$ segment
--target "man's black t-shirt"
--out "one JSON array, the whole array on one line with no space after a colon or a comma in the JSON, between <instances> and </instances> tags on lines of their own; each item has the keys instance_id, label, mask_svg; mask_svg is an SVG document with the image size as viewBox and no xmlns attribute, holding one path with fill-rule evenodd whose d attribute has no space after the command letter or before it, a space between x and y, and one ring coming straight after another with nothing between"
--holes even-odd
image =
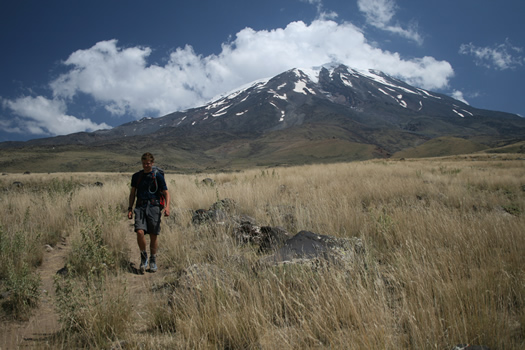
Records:
<instances>
[{"instance_id":1,"label":"man's black t-shirt","mask_svg":"<svg viewBox=\"0 0 525 350\"><path fill-rule=\"evenodd\" d=\"M164 177L161 173L157 171L153 171L149 173L144 173L144 169L132 175L131 186L137 188L137 203L148 202L152 200L156 200L160 199L160 193L164 190L168 190Z\"/></svg>"}]
</instances>

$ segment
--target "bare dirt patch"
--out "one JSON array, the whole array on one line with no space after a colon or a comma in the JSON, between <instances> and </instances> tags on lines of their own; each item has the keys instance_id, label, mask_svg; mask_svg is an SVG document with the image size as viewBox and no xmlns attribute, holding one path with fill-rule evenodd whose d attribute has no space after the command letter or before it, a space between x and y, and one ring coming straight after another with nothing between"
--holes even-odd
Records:
<instances>
[{"instance_id":1,"label":"bare dirt patch","mask_svg":"<svg viewBox=\"0 0 525 350\"><path fill-rule=\"evenodd\" d=\"M32 312L27 321L0 320L0 350L6 350L22 348L54 349L58 346L52 339L61 329L58 314L55 307L55 294L54 279L58 271L64 267L71 248L69 241L64 239L61 243L52 249L46 249L41 266L37 270L42 282L41 289L41 297L38 307ZM137 269L140 262L139 251L133 234L131 231L127 243L131 258L128 270L124 271L128 294L133 308L133 330L134 334L148 333L150 314L149 308L154 304L155 295L152 291L152 287L166 276L170 272L162 269L161 263L157 273L147 272L141 275Z\"/></svg>"},{"instance_id":2,"label":"bare dirt patch","mask_svg":"<svg viewBox=\"0 0 525 350\"><path fill-rule=\"evenodd\" d=\"M15 349L21 347L31 347L44 348L48 345L52 335L61 329L58 320L58 315L55 310L54 303L55 296L54 281L54 277L58 271L64 266L67 256L70 250L67 240L63 240L56 247L45 251L42 264L37 270L42 282L41 289L41 297L38 308L34 309L28 320L24 322L18 321L2 321L0 333L0 349Z\"/></svg>"}]
</instances>

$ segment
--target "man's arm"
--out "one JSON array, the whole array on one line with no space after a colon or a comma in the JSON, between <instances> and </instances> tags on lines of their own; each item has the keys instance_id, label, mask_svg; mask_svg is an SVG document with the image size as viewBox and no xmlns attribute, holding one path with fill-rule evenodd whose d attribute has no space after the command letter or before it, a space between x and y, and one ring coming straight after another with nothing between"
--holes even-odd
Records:
<instances>
[{"instance_id":1,"label":"man's arm","mask_svg":"<svg viewBox=\"0 0 525 350\"><path fill-rule=\"evenodd\" d=\"M166 204L164 210L164 214L165 216L169 216L170 214L170 195L168 190L163 190L162 192L166 200Z\"/></svg>"},{"instance_id":2,"label":"man's arm","mask_svg":"<svg viewBox=\"0 0 525 350\"><path fill-rule=\"evenodd\" d=\"M136 193L136 189L135 187L131 187L129 198L128 215L128 219L131 219L133 214L133 206L135 201Z\"/></svg>"}]
</instances>

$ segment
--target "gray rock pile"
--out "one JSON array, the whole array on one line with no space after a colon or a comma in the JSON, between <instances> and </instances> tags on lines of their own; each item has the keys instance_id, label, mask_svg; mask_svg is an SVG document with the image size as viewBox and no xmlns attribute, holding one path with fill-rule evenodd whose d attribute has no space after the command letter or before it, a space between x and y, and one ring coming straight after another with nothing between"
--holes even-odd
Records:
<instances>
[{"instance_id":1,"label":"gray rock pile","mask_svg":"<svg viewBox=\"0 0 525 350\"><path fill-rule=\"evenodd\" d=\"M309 231L301 231L294 236L284 242L284 245L273 254L262 259L261 262L268 264L299 263L309 263L320 260L323 262L341 266L345 266L354 261L358 254L363 255L364 249L361 239L355 237L350 239L344 238L338 238L326 235L317 234Z\"/></svg>"},{"instance_id":2,"label":"gray rock pile","mask_svg":"<svg viewBox=\"0 0 525 350\"><path fill-rule=\"evenodd\" d=\"M218 224L231 226L230 233L238 244L253 244L259 246L259 253L265 254L272 253L260 259L262 264L302 263L317 259L321 259L325 262L341 265L353 260L357 254L364 253L363 242L358 238L338 238L306 231L301 231L295 235L291 235L285 228L259 225L253 217L238 214L238 205L232 199L225 199L215 203L208 209L199 209L194 212L192 219L193 224L197 225L208 224Z\"/></svg>"}]
</instances>

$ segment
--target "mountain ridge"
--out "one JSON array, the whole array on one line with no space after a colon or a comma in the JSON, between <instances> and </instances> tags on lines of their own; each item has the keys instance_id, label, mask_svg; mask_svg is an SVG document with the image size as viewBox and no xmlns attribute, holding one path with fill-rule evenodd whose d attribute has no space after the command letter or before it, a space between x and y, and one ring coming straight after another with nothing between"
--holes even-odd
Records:
<instances>
[{"instance_id":1,"label":"mountain ridge","mask_svg":"<svg viewBox=\"0 0 525 350\"><path fill-rule=\"evenodd\" d=\"M129 155L148 149L160 152L182 166L198 163L202 158L202 167L292 163L353 160L380 157L387 158L398 152L413 148L437 137L450 137L467 139L488 148L525 140L525 119L509 113L479 109L445 95L415 87L379 71L371 70L365 71L353 69L342 65L311 69L291 69L268 79L263 79L221 96L205 105L183 111L174 112L158 118L147 118L123 124L112 129L66 135L17 143L1 143L0 149L77 146L119 150ZM293 142L302 151L306 148L313 148L308 152L297 152L297 157L293 157Z\"/></svg>"}]
</instances>

